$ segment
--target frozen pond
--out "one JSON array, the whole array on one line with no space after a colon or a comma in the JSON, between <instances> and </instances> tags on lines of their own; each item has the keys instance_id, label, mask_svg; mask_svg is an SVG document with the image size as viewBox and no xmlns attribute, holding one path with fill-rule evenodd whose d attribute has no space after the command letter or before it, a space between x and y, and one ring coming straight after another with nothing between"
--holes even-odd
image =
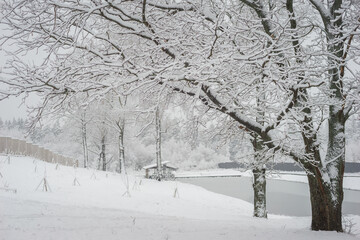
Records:
<instances>
[{"instance_id":1,"label":"frozen pond","mask_svg":"<svg viewBox=\"0 0 360 240\"><path fill-rule=\"evenodd\" d=\"M311 215L311 209L308 185L304 183L270 179L267 179L267 208L269 213L296 216L307 216ZM253 201L252 182L252 178L248 177L202 177L200 178L178 178L177 180L181 182L188 183L200 186L210 191L226 195L237 198L239 198L252 203ZM360 191L354 190L344 190L343 213L360 215Z\"/></svg>"}]
</instances>

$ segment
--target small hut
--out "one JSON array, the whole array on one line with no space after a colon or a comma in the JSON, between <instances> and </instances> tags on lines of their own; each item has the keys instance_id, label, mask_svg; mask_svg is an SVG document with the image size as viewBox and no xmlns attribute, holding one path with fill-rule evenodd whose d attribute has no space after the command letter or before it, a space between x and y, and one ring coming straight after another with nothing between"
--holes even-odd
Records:
<instances>
[{"instance_id":1,"label":"small hut","mask_svg":"<svg viewBox=\"0 0 360 240\"><path fill-rule=\"evenodd\" d=\"M161 163L162 169L162 174L165 179L173 179L175 178L174 171L176 171L178 168L171 165L169 161L165 161ZM151 178L149 179L156 178L157 174L157 163L149 165L143 167L143 168L145 171L145 178ZM150 171L152 170L152 172L150 175Z\"/></svg>"}]
</instances>

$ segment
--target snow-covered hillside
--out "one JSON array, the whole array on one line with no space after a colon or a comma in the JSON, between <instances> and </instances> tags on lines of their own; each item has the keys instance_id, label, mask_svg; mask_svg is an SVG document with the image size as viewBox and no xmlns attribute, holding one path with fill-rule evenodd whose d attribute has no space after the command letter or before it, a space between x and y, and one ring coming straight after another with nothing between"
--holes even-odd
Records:
<instances>
[{"instance_id":1,"label":"snow-covered hillside","mask_svg":"<svg viewBox=\"0 0 360 240\"><path fill-rule=\"evenodd\" d=\"M46 163L27 157L10 157L10 164L5 156L0 156L0 239L8 240L15 239L139 239L283 239L354 239L354 235L331 232L310 232L310 218L283 217L270 215L268 220L252 218L252 205L241 200L213 193L192 185L175 182L159 182L132 176L125 178L118 174L84 169L77 169ZM51 189L51 192L42 191L44 175ZM353 223L360 222L360 216L350 216ZM352 232L359 233L359 224L353 227ZM130 194L127 194L127 181Z\"/></svg>"}]
</instances>

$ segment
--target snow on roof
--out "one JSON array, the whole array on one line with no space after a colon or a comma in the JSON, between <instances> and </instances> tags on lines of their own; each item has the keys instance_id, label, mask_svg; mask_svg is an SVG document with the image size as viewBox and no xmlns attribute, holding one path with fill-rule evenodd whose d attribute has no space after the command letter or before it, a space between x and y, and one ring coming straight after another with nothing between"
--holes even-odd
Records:
<instances>
[{"instance_id":1,"label":"snow on roof","mask_svg":"<svg viewBox=\"0 0 360 240\"><path fill-rule=\"evenodd\" d=\"M161 164L162 166L172 169L176 170L177 169L179 168L169 165L170 161L163 161ZM157 166L156 162L155 164L151 164L143 167L143 169L147 170L148 169L156 168Z\"/></svg>"}]
</instances>

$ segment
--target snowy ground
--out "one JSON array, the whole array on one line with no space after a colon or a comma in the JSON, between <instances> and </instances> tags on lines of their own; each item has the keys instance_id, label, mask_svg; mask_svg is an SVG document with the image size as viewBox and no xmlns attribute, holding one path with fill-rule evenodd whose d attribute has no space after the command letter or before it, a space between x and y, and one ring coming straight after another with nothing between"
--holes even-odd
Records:
<instances>
[{"instance_id":1,"label":"snowy ground","mask_svg":"<svg viewBox=\"0 0 360 240\"><path fill-rule=\"evenodd\" d=\"M353 223L359 223L352 228L354 235L331 232L313 232L309 230L310 218L281 217L274 215L270 215L268 220L252 218L252 205L241 200L213 193L192 185L175 182L159 182L132 177L128 179L131 198L126 194L126 179L117 174L83 169L78 169L50 164L24 157L12 157L9 165L4 157L0 157L0 223L0 239L8 240L17 239L128 239L198 239L293 239L355 239L355 233L360 233L360 216L350 216ZM52 192L42 192L42 183L37 191L35 190L45 175L49 183ZM80 186L73 184L75 178L79 181ZM8 191L4 189L13 189L17 192Z\"/></svg>"}]
</instances>

